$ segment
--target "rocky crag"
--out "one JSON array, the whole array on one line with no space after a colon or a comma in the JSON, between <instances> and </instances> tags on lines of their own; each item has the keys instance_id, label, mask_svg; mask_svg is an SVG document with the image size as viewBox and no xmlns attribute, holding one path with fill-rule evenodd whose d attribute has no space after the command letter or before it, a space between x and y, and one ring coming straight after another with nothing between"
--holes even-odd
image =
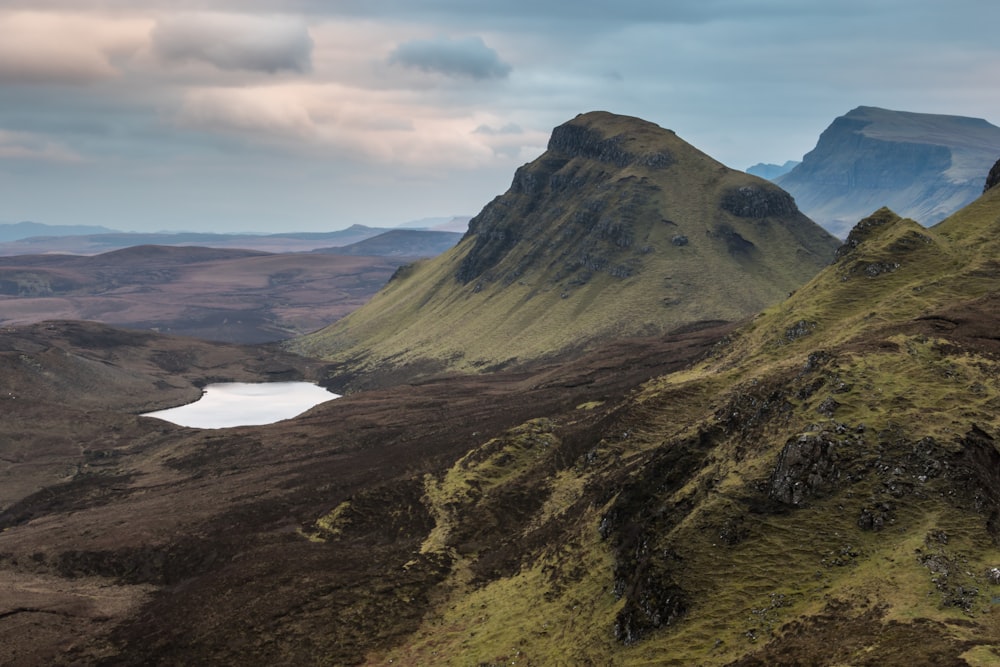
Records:
<instances>
[{"instance_id":1,"label":"rocky crag","mask_svg":"<svg viewBox=\"0 0 1000 667\"><path fill-rule=\"evenodd\" d=\"M982 177L1000 154L1000 129L981 119L955 116L903 112L861 106L836 119L821 135L815 148L792 171L776 178L775 182L792 194L802 211L838 236L843 237L859 219L884 206L925 225L932 225L976 199L981 191Z\"/></svg>"}]
</instances>

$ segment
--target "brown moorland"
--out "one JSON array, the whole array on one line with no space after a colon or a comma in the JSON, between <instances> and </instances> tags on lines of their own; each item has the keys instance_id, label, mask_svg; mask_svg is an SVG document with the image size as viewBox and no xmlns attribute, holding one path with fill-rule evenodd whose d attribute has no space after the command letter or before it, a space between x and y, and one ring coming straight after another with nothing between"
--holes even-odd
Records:
<instances>
[{"instance_id":1,"label":"brown moorland","mask_svg":"<svg viewBox=\"0 0 1000 667\"><path fill-rule=\"evenodd\" d=\"M18 325L53 319L93 320L119 326L235 343L257 343L281 340L324 327L365 303L409 259L398 257L347 256L328 254L273 254L254 251L194 247L138 246L94 256L40 255L0 257L0 326Z\"/></svg>"},{"instance_id":2,"label":"brown moorland","mask_svg":"<svg viewBox=\"0 0 1000 667\"><path fill-rule=\"evenodd\" d=\"M0 616L0 662L24 664L148 663L353 664L417 628L449 567L444 559L419 554L420 544L434 523L423 498L425 475L440 475L472 447L540 415L559 421L567 463L593 447L605 431L623 429L612 416L616 405L640 382L683 366L709 349L731 327L713 322L659 338L620 341L565 365L541 366L530 372L443 378L350 396L320 405L301 417L270 426L209 430L188 429L135 415L140 411L187 399L209 380L322 378L327 368L274 350L256 350L118 330L90 323L54 322L6 331L0 361L4 364L0 453L6 492L0 504L0 580L4 593ZM348 503L349 539L336 539L317 526L317 518ZM534 493L511 498L511 518L526 515L538 503ZM483 547L497 538L485 531Z\"/></svg>"}]
</instances>

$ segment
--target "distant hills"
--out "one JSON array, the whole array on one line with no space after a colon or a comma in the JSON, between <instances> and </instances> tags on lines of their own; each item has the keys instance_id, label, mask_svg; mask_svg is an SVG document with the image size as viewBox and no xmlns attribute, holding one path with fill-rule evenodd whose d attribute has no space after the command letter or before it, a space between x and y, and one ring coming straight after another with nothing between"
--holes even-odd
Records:
<instances>
[{"instance_id":1,"label":"distant hills","mask_svg":"<svg viewBox=\"0 0 1000 667\"><path fill-rule=\"evenodd\" d=\"M673 132L639 119L602 112L583 114L554 130L545 154L517 170L509 190L489 203L469 224L469 230L459 245L435 259L401 269L372 302L336 325L295 342L299 351L346 363L351 369L417 366L484 370L564 353L612 337L658 333L698 321L739 319L779 299L811 277L830 260L838 242L797 210L790 196L771 183L728 168L678 138Z\"/></svg>"},{"instance_id":2,"label":"distant hills","mask_svg":"<svg viewBox=\"0 0 1000 667\"><path fill-rule=\"evenodd\" d=\"M307 252L317 248L351 244L390 230L359 225L353 225L345 229L329 232L299 232L268 234L241 234L186 232L164 232L150 233L128 232L113 232L66 234L51 233L46 235L26 237L0 244L0 255L63 253L93 255L141 245L180 246L193 246L253 250L268 252ZM64 227L63 230L74 230L74 227ZM41 225L44 232L49 226Z\"/></svg>"},{"instance_id":3,"label":"distant hills","mask_svg":"<svg viewBox=\"0 0 1000 667\"><path fill-rule=\"evenodd\" d=\"M822 133L815 148L803 157L802 162L787 173L776 177L775 182L792 194L801 210L834 234L843 237L857 221L884 205L903 216L914 219L926 226L933 224L976 199L982 191L984 175L1000 154L1000 129L984 120L959 116L913 113L861 106L838 118Z\"/></svg>"},{"instance_id":4,"label":"distant hills","mask_svg":"<svg viewBox=\"0 0 1000 667\"><path fill-rule=\"evenodd\" d=\"M53 254L0 257L0 326L19 326L48 319L92 320L120 326L193 336L208 340L242 343L273 342L312 331L333 322L367 301L406 260L392 257L348 256L330 254L272 253L240 249L139 245L93 256Z\"/></svg>"},{"instance_id":5,"label":"distant hills","mask_svg":"<svg viewBox=\"0 0 1000 667\"><path fill-rule=\"evenodd\" d=\"M10 242L32 237L45 236L75 236L116 233L116 231L102 226L67 225L50 225L27 221L15 223L0 223L0 243Z\"/></svg>"},{"instance_id":6,"label":"distant hills","mask_svg":"<svg viewBox=\"0 0 1000 667\"><path fill-rule=\"evenodd\" d=\"M469 222L471 218L468 216L454 216L450 217L424 218L394 226L397 229L412 229L445 232L454 232L463 233L467 230Z\"/></svg>"},{"instance_id":7,"label":"distant hills","mask_svg":"<svg viewBox=\"0 0 1000 667\"><path fill-rule=\"evenodd\" d=\"M765 179L772 180L790 171L800 163L800 161L789 160L780 165L769 163L758 163L744 170L748 173Z\"/></svg>"},{"instance_id":8,"label":"distant hills","mask_svg":"<svg viewBox=\"0 0 1000 667\"><path fill-rule=\"evenodd\" d=\"M372 227L356 224L344 229L328 232L286 232L270 234L210 233L200 232L158 232L154 233L124 232L98 227L48 225L30 222L12 224L0 224L0 256L55 253L93 255L139 245L190 246L256 250L266 252L309 252L318 249L347 246L398 228ZM446 237L435 234L464 233L469 218L457 217L428 219L400 225L413 233L405 237L396 237L408 243L417 243L425 233L439 242ZM406 255L403 247L391 249L390 254ZM375 247L388 248L387 243ZM421 249L415 256L423 255Z\"/></svg>"},{"instance_id":9,"label":"distant hills","mask_svg":"<svg viewBox=\"0 0 1000 667\"><path fill-rule=\"evenodd\" d=\"M354 243L337 247L316 249L312 252L345 255L360 255L394 257L434 257L454 247L464 235L458 232L408 229L395 229Z\"/></svg>"}]
</instances>

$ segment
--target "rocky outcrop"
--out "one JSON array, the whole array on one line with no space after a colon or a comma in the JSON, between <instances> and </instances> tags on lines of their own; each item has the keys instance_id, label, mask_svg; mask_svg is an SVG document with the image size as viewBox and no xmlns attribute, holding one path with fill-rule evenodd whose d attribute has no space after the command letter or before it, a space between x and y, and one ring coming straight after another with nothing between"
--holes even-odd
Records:
<instances>
[{"instance_id":1,"label":"rocky outcrop","mask_svg":"<svg viewBox=\"0 0 1000 667\"><path fill-rule=\"evenodd\" d=\"M667 168L673 161L670 152L665 150L655 150L637 154L629 152L625 147L626 136L622 133L607 138L600 132L590 127L567 123L553 129L547 148L550 152L561 153L571 158L578 157L594 160L620 168L635 164L641 166L654 169Z\"/></svg>"},{"instance_id":2,"label":"rocky outcrop","mask_svg":"<svg viewBox=\"0 0 1000 667\"><path fill-rule=\"evenodd\" d=\"M984 193L1000 183L1000 159L993 166L988 174L984 188Z\"/></svg>"},{"instance_id":3,"label":"rocky outcrop","mask_svg":"<svg viewBox=\"0 0 1000 667\"><path fill-rule=\"evenodd\" d=\"M836 251L836 259L841 259L847 256L864 242L889 225L897 222L901 218L889 209L884 207L869 216L861 220L852 228L845 241Z\"/></svg>"},{"instance_id":4,"label":"rocky outcrop","mask_svg":"<svg viewBox=\"0 0 1000 667\"><path fill-rule=\"evenodd\" d=\"M772 499L787 505L798 506L803 504L808 498L820 495L834 487L840 478L838 440L823 432L800 435L787 443L780 453L776 467L770 478L768 495Z\"/></svg>"},{"instance_id":5,"label":"rocky outcrop","mask_svg":"<svg viewBox=\"0 0 1000 667\"><path fill-rule=\"evenodd\" d=\"M778 188L753 185L755 186L744 186L730 190L723 195L720 204L721 208L740 218L748 218L759 219L771 216L788 215L798 212L794 199L786 192Z\"/></svg>"}]
</instances>

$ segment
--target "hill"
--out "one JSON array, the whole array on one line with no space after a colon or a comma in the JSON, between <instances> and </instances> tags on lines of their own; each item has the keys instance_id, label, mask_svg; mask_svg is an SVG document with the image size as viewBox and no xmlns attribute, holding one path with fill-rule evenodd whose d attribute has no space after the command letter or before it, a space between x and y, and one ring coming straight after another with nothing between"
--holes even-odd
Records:
<instances>
[{"instance_id":1,"label":"hill","mask_svg":"<svg viewBox=\"0 0 1000 667\"><path fill-rule=\"evenodd\" d=\"M821 135L815 148L803 157L802 162L788 173L776 178L775 182L794 196L799 208L837 236L843 237L859 219L884 206L925 225L934 224L974 200L981 193L983 176L1000 154L1000 129L981 119L897 111L861 106L836 119Z\"/></svg>"},{"instance_id":2,"label":"hill","mask_svg":"<svg viewBox=\"0 0 1000 667\"><path fill-rule=\"evenodd\" d=\"M790 160L780 165L768 163L758 163L746 169L747 173L770 180L773 180L782 175L787 173L801 162Z\"/></svg>"},{"instance_id":3,"label":"hill","mask_svg":"<svg viewBox=\"0 0 1000 667\"><path fill-rule=\"evenodd\" d=\"M464 235L457 232L405 229L395 229L361 241L338 247L317 249L312 252L331 254L419 258L436 256L454 247Z\"/></svg>"},{"instance_id":4,"label":"hill","mask_svg":"<svg viewBox=\"0 0 1000 667\"><path fill-rule=\"evenodd\" d=\"M16 223L0 223L0 243L15 241L32 237L78 236L96 234L115 233L115 230L100 226L70 225L49 225L27 221Z\"/></svg>"},{"instance_id":5,"label":"hill","mask_svg":"<svg viewBox=\"0 0 1000 667\"><path fill-rule=\"evenodd\" d=\"M255 343L281 340L326 326L367 301L387 281L403 261L389 258L311 254L274 254L255 251L184 246L135 246L95 256L51 255L0 257L0 326L20 325L50 319L80 319L228 342Z\"/></svg>"},{"instance_id":6,"label":"hill","mask_svg":"<svg viewBox=\"0 0 1000 667\"><path fill-rule=\"evenodd\" d=\"M635 118L593 111L554 129L546 153L517 170L510 189L487 205L473 220L459 245L435 259L401 269L371 303L334 326L294 342L295 350L342 363L345 375L400 368L479 370L494 369L582 348L609 338L659 333L701 320L740 319L787 295L829 261L837 242L798 211L790 197L769 182L727 168L678 138L673 132Z\"/></svg>"},{"instance_id":7,"label":"hill","mask_svg":"<svg viewBox=\"0 0 1000 667\"><path fill-rule=\"evenodd\" d=\"M318 248L351 244L377 235L389 230L355 224L345 229L329 232L292 232L273 234L249 234L194 232L171 232L149 233L106 231L98 233L74 227L54 228L64 233L56 233L47 226L38 226L45 235L37 235L0 242L0 256L60 253L82 255L94 255L137 246L195 246L280 253L289 252L307 252Z\"/></svg>"}]
</instances>

